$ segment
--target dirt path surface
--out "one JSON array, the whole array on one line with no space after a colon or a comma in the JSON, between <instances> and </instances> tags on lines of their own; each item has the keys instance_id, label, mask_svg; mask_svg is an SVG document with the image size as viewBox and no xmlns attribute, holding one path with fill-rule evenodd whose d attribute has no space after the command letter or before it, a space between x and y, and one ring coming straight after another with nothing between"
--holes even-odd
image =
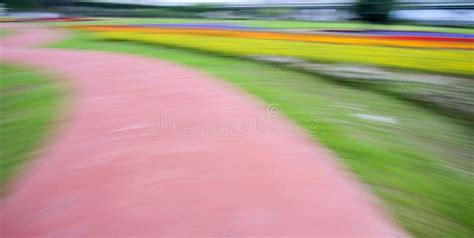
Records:
<instances>
[{"instance_id":1,"label":"dirt path surface","mask_svg":"<svg viewBox=\"0 0 474 238\"><path fill-rule=\"evenodd\" d=\"M260 237L397 237L406 236L393 226L362 186L321 146L314 143L306 136L297 133L298 128L287 123L283 117L275 116L256 100L234 87L198 71L163 61L128 55L74 50L29 48L61 39L64 32L40 27L23 26L16 28L19 32L1 41L1 60L33 66L53 72L71 83L74 91L66 122L45 153L31 163L3 200L1 213L2 237Z\"/></svg>"}]
</instances>

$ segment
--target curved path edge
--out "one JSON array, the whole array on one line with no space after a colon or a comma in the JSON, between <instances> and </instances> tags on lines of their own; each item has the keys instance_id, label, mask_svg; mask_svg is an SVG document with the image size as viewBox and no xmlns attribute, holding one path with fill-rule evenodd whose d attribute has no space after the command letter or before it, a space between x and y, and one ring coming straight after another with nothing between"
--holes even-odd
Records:
<instances>
[{"instance_id":1,"label":"curved path edge","mask_svg":"<svg viewBox=\"0 0 474 238\"><path fill-rule=\"evenodd\" d=\"M56 73L71 83L75 90L70 119L45 154L36 159L2 202L0 219L3 237L52 237L72 236L107 237L300 237L406 237L405 233L392 224L364 187L343 168L327 150L299 132L298 127L286 121L284 117L271 117L261 103L234 87L193 69L159 60L121 54L60 49L40 49L31 47L61 39L65 35L62 31L36 26L20 25L16 34L0 40L1 52L0 59L38 67Z\"/></svg>"}]
</instances>

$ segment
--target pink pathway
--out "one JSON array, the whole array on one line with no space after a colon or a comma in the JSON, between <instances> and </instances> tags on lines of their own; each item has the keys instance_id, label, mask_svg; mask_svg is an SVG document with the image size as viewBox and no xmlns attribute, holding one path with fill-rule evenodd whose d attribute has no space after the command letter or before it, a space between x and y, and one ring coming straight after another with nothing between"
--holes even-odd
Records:
<instances>
[{"instance_id":1,"label":"pink pathway","mask_svg":"<svg viewBox=\"0 0 474 238\"><path fill-rule=\"evenodd\" d=\"M296 127L287 125L282 117L273 118L268 114L264 105L230 85L195 70L159 60L128 55L74 50L28 48L60 39L63 32L45 28L17 27L19 33L3 40L1 59L37 67L53 72L71 83L74 92L67 113L66 122L56 134L58 138L49 143L47 151L33 161L2 202L1 221L2 237L399 237L405 235L388 220L371 196L336 160L334 156L306 136L298 135Z\"/></svg>"}]
</instances>

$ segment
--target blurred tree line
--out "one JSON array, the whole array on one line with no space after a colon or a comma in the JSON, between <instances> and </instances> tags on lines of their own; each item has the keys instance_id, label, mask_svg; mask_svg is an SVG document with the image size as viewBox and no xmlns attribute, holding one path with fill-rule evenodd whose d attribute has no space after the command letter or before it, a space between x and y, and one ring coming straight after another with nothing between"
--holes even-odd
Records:
<instances>
[{"instance_id":1,"label":"blurred tree line","mask_svg":"<svg viewBox=\"0 0 474 238\"><path fill-rule=\"evenodd\" d=\"M4 3L9 8L39 8L43 7L60 6L66 6L70 5L75 1L73 0L0 0L0 3Z\"/></svg>"},{"instance_id":2,"label":"blurred tree line","mask_svg":"<svg viewBox=\"0 0 474 238\"><path fill-rule=\"evenodd\" d=\"M369 22L380 23L387 23L391 20L389 15L395 4L395 0L358 0L354 6L354 12L358 15L361 20Z\"/></svg>"}]
</instances>

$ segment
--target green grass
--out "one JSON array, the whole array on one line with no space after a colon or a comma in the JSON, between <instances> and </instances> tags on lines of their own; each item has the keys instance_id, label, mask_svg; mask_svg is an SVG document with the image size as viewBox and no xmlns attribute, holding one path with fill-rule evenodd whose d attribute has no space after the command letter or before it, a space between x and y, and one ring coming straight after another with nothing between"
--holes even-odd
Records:
<instances>
[{"instance_id":1,"label":"green grass","mask_svg":"<svg viewBox=\"0 0 474 238\"><path fill-rule=\"evenodd\" d=\"M419 237L473 237L473 215L472 196L474 189L472 185L472 153L474 155L473 128L461 126L456 120L436 114L431 111L392 97L354 87L337 84L326 78L240 59L187 50L127 42L99 41L91 39L87 33L76 33L75 37L54 45L54 47L87 49L119 52L159 58L198 68L239 86L244 90L259 97L269 103L279 103L285 115L303 124L310 119L318 122L316 127L308 128L317 140L334 150L354 172L377 193L399 223L413 235ZM357 114L381 115L397 119L396 123L382 123L356 118Z\"/></svg>"},{"instance_id":2,"label":"green grass","mask_svg":"<svg viewBox=\"0 0 474 238\"><path fill-rule=\"evenodd\" d=\"M45 137L46 133L51 129L53 118L57 109L59 97L59 90L58 86L50 81L47 76L39 74L28 69L3 63L0 63L0 74L2 82L0 85L0 113L1 111L0 124L0 191L4 191L7 183L15 173L19 170L26 160L30 158Z\"/></svg>"},{"instance_id":3,"label":"green grass","mask_svg":"<svg viewBox=\"0 0 474 238\"><path fill-rule=\"evenodd\" d=\"M450 32L453 33L467 33L474 34L474 28L464 28L442 27L424 26L402 25L390 25L372 24L357 22L316 22L294 21L283 21L261 20L227 20L205 19L194 19L172 18L103 18L103 20L78 22L61 22L49 23L56 26L83 25L97 24L104 25L133 24L148 24L171 23L225 23L248 26L281 29L321 29L367 29L390 30L424 31Z\"/></svg>"}]
</instances>

